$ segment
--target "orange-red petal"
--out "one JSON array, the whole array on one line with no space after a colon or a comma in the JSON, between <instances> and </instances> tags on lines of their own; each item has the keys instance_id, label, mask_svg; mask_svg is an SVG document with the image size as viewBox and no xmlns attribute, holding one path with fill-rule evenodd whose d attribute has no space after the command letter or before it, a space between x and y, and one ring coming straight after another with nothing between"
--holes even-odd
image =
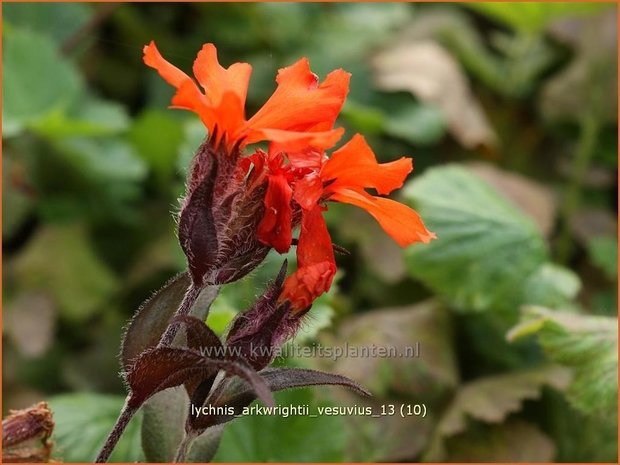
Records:
<instances>
[{"instance_id":1,"label":"orange-red petal","mask_svg":"<svg viewBox=\"0 0 620 465\"><path fill-rule=\"evenodd\" d=\"M317 173L311 173L296 181L294 188L294 192L293 197L298 204L305 210L311 210L316 206L324 191L321 179Z\"/></svg>"},{"instance_id":2,"label":"orange-red petal","mask_svg":"<svg viewBox=\"0 0 620 465\"><path fill-rule=\"evenodd\" d=\"M298 267L304 267L314 263L325 261L335 262L334 254L331 239L323 215L323 209L317 205L311 210L303 212L299 237L299 242L297 248L297 253Z\"/></svg>"},{"instance_id":3,"label":"orange-red petal","mask_svg":"<svg viewBox=\"0 0 620 465\"><path fill-rule=\"evenodd\" d=\"M290 301L293 312L298 312L307 309L317 297L328 291L331 285L336 270L335 266L330 262L320 262L299 269L292 275L287 278L284 284L283 290L280 301Z\"/></svg>"},{"instance_id":4,"label":"orange-red petal","mask_svg":"<svg viewBox=\"0 0 620 465\"><path fill-rule=\"evenodd\" d=\"M260 110L248 121L247 127L255 130L264 129L280 129L292 131L306 131L320 125L324 130L332 127L341 109L347 94L349 86L350 74L340 69L332 72L327 76L323 83L319 84L317 76L311 72L307 58L302 58L293 65L279 70L276 81L278 86L273 94Z\"/></svg>"},{"instance_id":5,"label":"orange-red petal","mask_svg":"<svg viewBox=\"0 0 620 465\"><path fill-rule=\"evenodd\" d=\"M198 54L193 66L193 71L196 78L203 88L206 96L211 105L218 106L222 100L225 94L231 92L237 96L242 109L244 108L252 67L247 63L234 63L227 69L221 66L217 57L217 50L213 44L209 43L204 45Z\"/></svg>"},{"instance_id":6,"label":"orange-red petal","mask_svg":"<svg viewBox=\"0 0 620 465\"><path fill-rule=\"evenodd\" d=\"M331 239L322 215L322 209L318 206L311 210L303 212L302 221L297 252L298 269L294 274L288 277L284 284L284 288L280 300L287 300L292 303L293 310L301 311L309 307L316 298L330 289L336 269Z\"/></svg>"},{"instance_id":7,"label":"orange-red petal","mask_svg":"<svg viewBox=\"0 0 620 465\"><path fill-rule=\"evenodd\" d=\"M171 103L172 107L192 111L199 115L204 125L212 132L217 120L216 115L212 107L209 106L203 94L202 94L193 80L188 79L180 85L172 99Z\"/></svg>"},{"instance_id":8,"label":"orange-red petal","mask_svg":"<svg viewBox=\"0 0 620 465\"><path fill-rule=\"evenodd\" d=\"M339 149L335 151L322 168L321 176L324 181L336 180L330 185L329 190L336 190L340 188L350 188L354 189L375 188L379 194L388 194L393 190L402 186L405 179L412 170L412 163L411 159L403 157L398 160L387 163L379 163L370 147L361 135L356 134L351 140Z\"/></svg>"},{"instance_id":9,"label":"orange-red petal","mask_svg":"<svg viewBox=\"0 0 620 465\"><path fill-rule=\"evenodd\" d=\"M258 237L261 242L272 246L280 253L284 253L288 251L292 242L292 210L291 206L292 190L286 178L283 174L269 175L267 191L264 198L265 209L265 213L258 227Z\"/></svg>"},{"instance_id":10,"label":"orange-red petal","mask_svg":"<svg viewBox=\"0 0 620 465\"><path fill-rule=\"evenodd\" d=\"M145 64L157 70L161 77L167 82L176 88L179 88L185 80L191 80L189 76L178 68L170 63L162 57L153 40L151 43L143 48L143 59Z\"/></svg>"},{"instance_id":11,"label":"orange-red petal","mask_svg":"<svg viewBox=\"0 0 620 465\"><path fill-rule=\"evenodd\" d=\"M333 193L330 199L333 200L354 205L364 209L375 218L388 235L390 235L402 248L416 242L422 242L427 243L436 238L436 235L427 229L419 215L412 209L400 203L390 199L372 196L362 191L357 191L349 189L340 189Z\"/></svg>"},{"instance_id":12,"label":"orange-red petal","mask_svg":"<svg viewBox=\"0 0 620 465\"><path fill-rule=\"evenodd\" d=\"M310 131L295 131L280 129L262 128L264 129L250 129L245 139L246 144L267 140L277 143L276 150L285 152L301 150L310 146L319 149L325 149L334 146L344 133L344 128L337 128L332 130L312 132Z\"/></svg>"}]
</instances>

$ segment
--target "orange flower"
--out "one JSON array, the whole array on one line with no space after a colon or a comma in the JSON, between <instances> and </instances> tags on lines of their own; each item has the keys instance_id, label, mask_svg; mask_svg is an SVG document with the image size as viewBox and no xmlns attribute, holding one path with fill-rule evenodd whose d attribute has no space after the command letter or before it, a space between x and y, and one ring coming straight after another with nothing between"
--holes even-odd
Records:
<instances>
[{"instance_id":1,"label":"orange flower","mask_svg":"<svg viewBox=\"0 0 620 465\"><path fill-rule=\"evenodd\" d=\"M307 308L315 298L328 290L336 270L331 241L321 213L321 203L328 200L351 204L364 209L375 218L384 230L403 248L418 241L426 243L435 238L435 234L427 230L418 214L410 208L391 199L370 195L365 189L372 188L384 196L402 186L406 177L412 170L412 160L404 157L389 163L378 163L374 154L362 136L356 134L349 142L334 152L328 160L319 152L315 151L304 156L295 155L288 157L293 169L305 170L303 176L295 182L293 197L302 210L302 223L297 250L298 270L286 280L281 300L290 302L294 310L301 311Z\"/></svg>"},{"instance_id":2,"label":"orange flower","mask_svg":"<svg viewBox=\"0 0 620 465\"><path fill-rule=\"evenodd\" d=\"M257 263L270 246L284 254L293 243L292 230L302 220L297 248L298 270L284 282L280 303L288 302L296 315L309 307L316 298L330 288L336 268L330 236L322 215L327 200L348 203L365 209L400 246L429 241L436 236L427 230L417 213L408 207L390 199L369 194L366 189L375 189L379 195L385 195L400 187L412 169L411 159L404 158L381 165L362 136L358 135L327 158L324 152L339 140L344 130L332 128L348 93L350 74L340 69L333 71L320 84L305 57L278 72L276 90L263 106L248 120L245 115L246 96L252 68L248 63L236 63L227 68L220 66L214 44L205 44L194 61L193 72L196 81L162 57L152 41L144 50L144 62L155 70L176 89L171 106L196 112L207 128L210 138L196 156L185 202L180 217L180 236L190 262L196 262L196 280L202 280L204 264L209 257L220 257L220 252L210 250L212 245L202 229L195 231L194 223L210 225L211 217L217 217L220 223L233 225L243 231L257 232L250 238L243 236L246 243L229 245L224 236L215 241L232 254L225 267L228 276L231 263L238 264L237 249L245 261L250 256ZM270 141L269 155L260 150L238 159L242 146L260 141ZM229 200L242 191L250 212L246 211L243 202L234 204L237 211L229 212ZM217 154L221 147L234 154L213 164L209 160L212 154ZM207 199L215 210L205 212L204 200L200 186L214 191ZM256 208L259 201L264 210Z\"/></svg>"},{"instance_id":3,"label":"orange flower","mask_svg":"<svg viewBox=\"0 0 620 465\"><path fill-rule=\"evenodd\" d=\"M245 117L245 103L249 80L252 69L248 63L236 63L225 69L218 62L216 49L213 44L205 44L198 54L193 66L193 73L201 88L186 74L163 58L153 42L144 47L144 63L158 71L162 78L177 89L171 106L196 112L211 134L224 138L228 147L232 147L235 143L246 144L267 140L276 143L281 149L298 150L306 146L329 148L339 140L343 133L343 129L332 129L348 92L350 74L340 69L332 71L320 85L317 76L311 72L307 58L303 58L290 66L279 70L276 80L278 86L273 94L259 111L247 121ZM220 140L215 140L213 145L218 145Z\"/></svg>"}]
</instances>

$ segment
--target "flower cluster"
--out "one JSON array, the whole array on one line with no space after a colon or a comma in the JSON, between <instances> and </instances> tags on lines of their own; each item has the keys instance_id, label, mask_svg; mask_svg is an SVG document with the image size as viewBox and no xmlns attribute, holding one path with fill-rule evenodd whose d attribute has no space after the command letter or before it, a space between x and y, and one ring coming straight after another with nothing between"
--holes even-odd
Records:
<instances>
[{"instance_id":1,"label":"flower cluster","mask_svg":"<svg viewBox=\"0 0 620 465\"><path fill-rule=\"evenodd\" d=\"M334 126L349 89L350 74L340 69L333 71L321 82L311 71L306 58L278 71L276 91L249 120L245 114L245 103L252 66L246 63L236 63L227 68L220 66L214 44L204 44L193 64L194 79L164 59L152 41L144 50L144 61L176 89L171 107L189 110L198 114L208 131L208 137L197 153L190 174L180 216L179 233L181 244L187 256L193 280L197 285L226 283L239 278L260 264L271 247L283 254L296 244L297 268L268 300L252 309L235 322L229 334L229 342L252 339L253 334L264 339L265 325L276 329L273 344L279 343L296 329L296 324L315 299L330 288L336 269L332 242L323 217L328 201L348 203L366 210L399 245L404 247L415 242L427 242L434 238L415 211L391 199L369 194L366 189L373 189L380 195L386 195L400 187L412 169L412 160L404 157L389 163L378 163L374 152L359 133L329 156L326 151L333 148L345 131ZM267 149L245 150L248 145L265 141ZM299 236L295 240L292 233L299 225Z\"/></svg>"}]
</instances>

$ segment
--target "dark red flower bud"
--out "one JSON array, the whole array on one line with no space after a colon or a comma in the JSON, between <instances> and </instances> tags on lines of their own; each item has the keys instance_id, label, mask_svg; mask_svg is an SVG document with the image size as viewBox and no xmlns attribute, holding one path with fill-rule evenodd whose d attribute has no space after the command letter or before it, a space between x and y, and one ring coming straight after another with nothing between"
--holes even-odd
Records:
<instances>
[{"instance_id":1,"label":"dark red flower bud","mask_svg":"<svg viewBox=\"0 0 620 465\"><path fill-rule=\"evenodd\" d=\"M212 141L218 140L215 133L200 146L195 156L188 179L186 196L183 200L179 220L179 241L188 260L189 270L195 285L200 286L207 284L222 284L234 281L246 275L262 262L270 248L258 240L256 232L264 213L264 200L266 183L253 183L250 189L247 185L247 164L240 162L240 151L237 144L229 151L224 144L213 145Z\"/></svg>"},{"instance_id":2,"label":"dark red flower bud","mask_svg":"<svg viewBox=\"0 0 620 465\"><path fill-rule=\"evenodd\" d=\"M292 313L289 302L277 303L279 297L282 291L282 286L286 272L286 261L285 261L276 280L268 289L255 303L250 309L238 315L233 322L226 340L226 345L231 358L242 358L258 371L268 366L275 357L277 349L298 330L302 315Z\"/></svg>"}]
</instances>

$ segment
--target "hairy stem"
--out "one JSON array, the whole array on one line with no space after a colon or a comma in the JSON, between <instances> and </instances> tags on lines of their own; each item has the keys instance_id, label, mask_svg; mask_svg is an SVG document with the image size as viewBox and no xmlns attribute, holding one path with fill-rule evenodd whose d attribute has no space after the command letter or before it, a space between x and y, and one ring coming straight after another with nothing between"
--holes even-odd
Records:
<instances>
[{"instance_id":1,"label":"hairy stem","mask_svg":"<svg viewBox=\"0 0 620 465\"><path fill-rule=\"evenodd\" d=\"M127 425L138 409L137 407L129 408L126 400L126 402L114 426L96 460L97 463L106 462L119 440ZM183 315L187 315L198 298L203 288L191 284L185 294L183 299L174 316ZM169 325L161 337L158 346L165 346L170 344L178 331L179 325Z\"/></svg>"},{"instance_id":2,"label":"hairy stem","mask_svg":"<svg viewBox=\"0 0 620 465\"><path fill-rule=\"evenodd\" d=\"M189 422L186 426L186 433L178 448L174 462L177 463L183 463L185 460L192 442L202 434L206 430L196 430L188 426ZM230 378L228 374L225 374L213 388L211 392L208 396L204 404L211 405L215 403L220 396L224 389L229 383Z\"/></svg>"},{"instance_id":3,"label":"hairy stem","mask_svg":"<svg viewBox=\"0 0 620 465\"><path fill-rule=\"evenodd\" d=\"M108 436L104 445L97 457L95 461L97 463L102 463L107 461L113 450L120 439L125 429L138 408L133 407L129 407L129 396L128 396L116 422L113 429Z\"/></svg>"},{"instance_id":4,"label":"hairy stem","mask_svg":"<svg viewBox=\"0 0 620 465\"><path fill-rule=\"evenodd\" d=\"M203 288L196 286L192 283L189 287L179 307L174 316L188 315L201 292ZM169 325L161 337L157 347L167 346L171 344L179 328L179 325Z\"/></svg>"}]
</instances>

